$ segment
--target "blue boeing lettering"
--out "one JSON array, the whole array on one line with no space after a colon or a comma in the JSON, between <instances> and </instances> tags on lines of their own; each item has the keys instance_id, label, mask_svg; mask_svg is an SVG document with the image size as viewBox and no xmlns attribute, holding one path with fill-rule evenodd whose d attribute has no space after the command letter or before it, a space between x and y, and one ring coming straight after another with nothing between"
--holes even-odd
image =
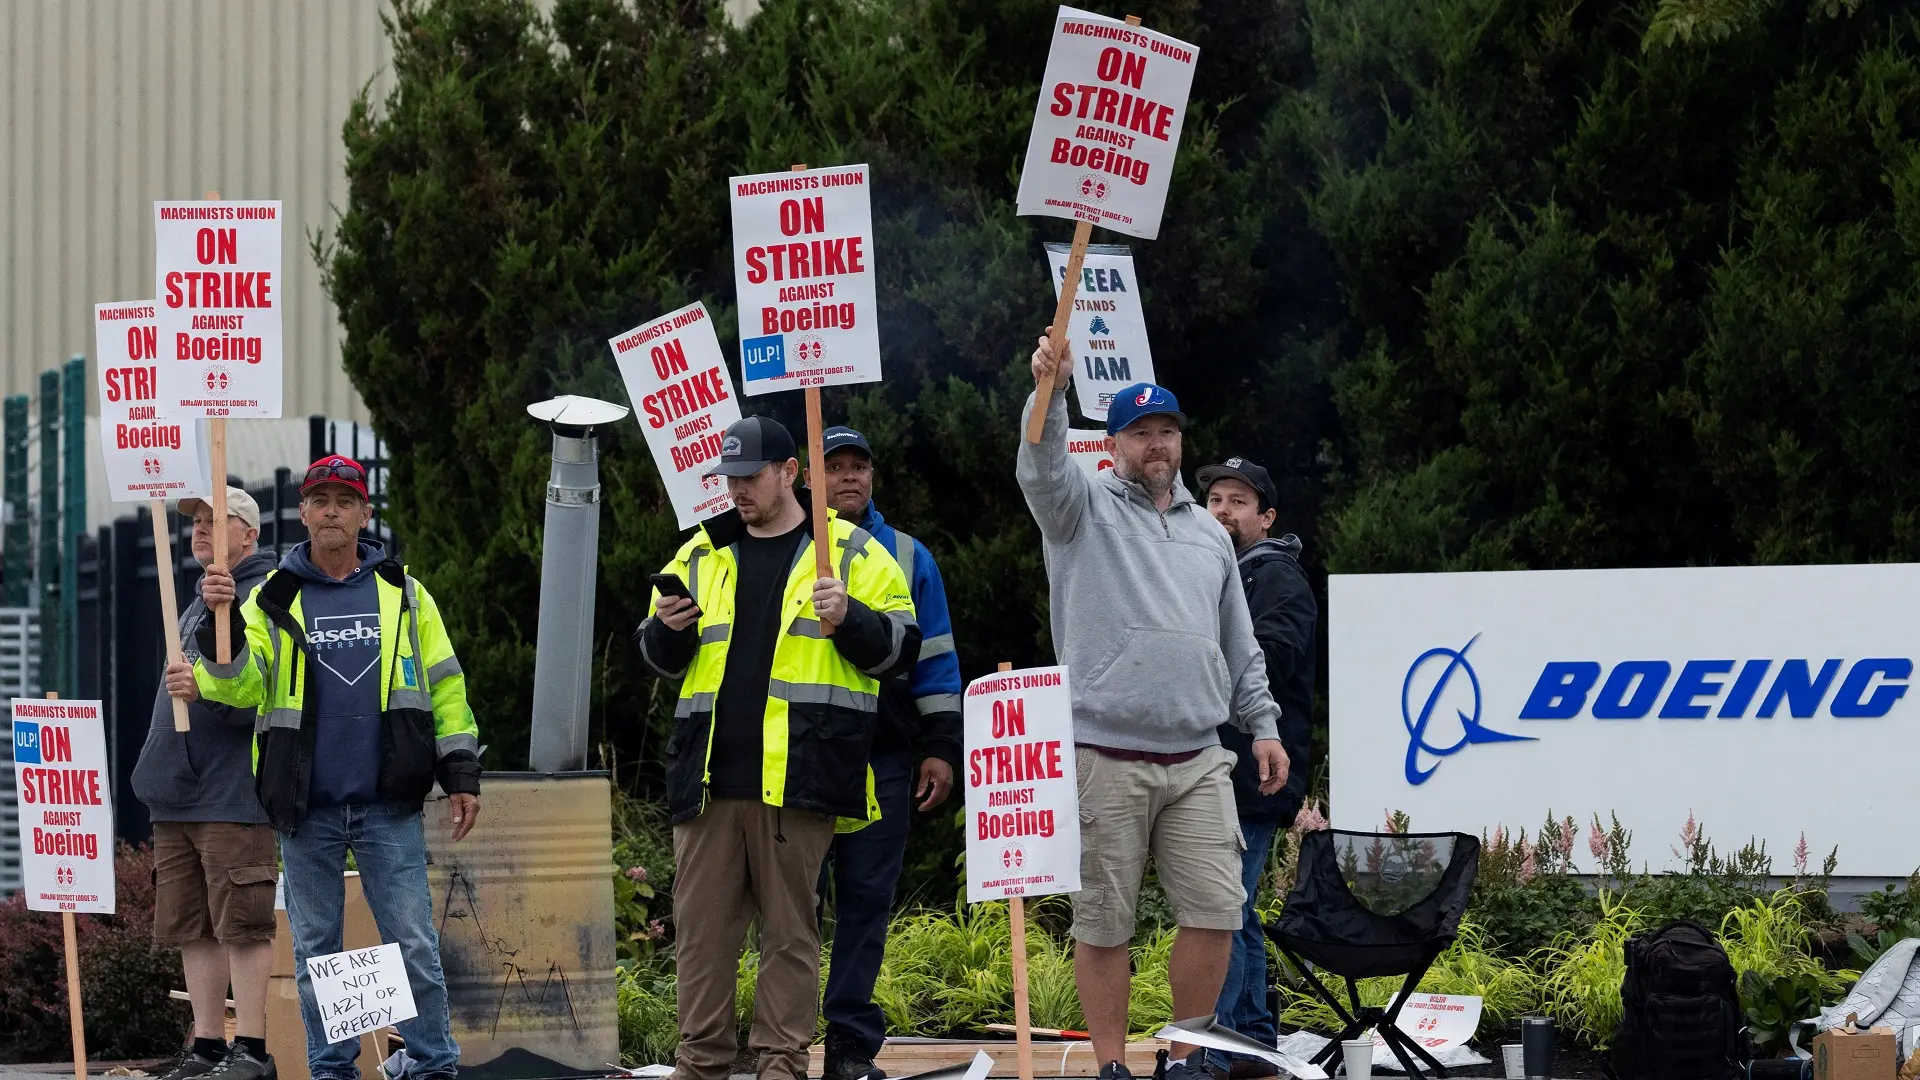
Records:
<instances>
[{"instance_id":1,"label":"blue boeing lettering","mask_svg":"<svg viewBox=\"0 0 1920 1080\"><path fill-rule=\"evenodd\" d=\"M1585 706L1587 695L1598 680L1602 670L1601 664L1588 661L1547 663L1531 694L1519 714L1521 720L1563 720L1577 717Z\"/></svg>"},{"instance_id":2,"label":"blue boeing lettering","mask_svg":"<svg viewBox=\"0 0 1920 1080\"><path fill-rule=\"evenodd\" d=\"M1732 660L1688 660L1659 713L1661 719L1704 719L1708 712L1708 705L1694 705L1696 699L1717 694L1724 684L1707 680L1706 675L1731 673L1734 665Z\"/></svg>"},{"instance_id":3,"label":"blue boeing lettering","mask_svg":"<svg viewBox=\"0 0 1920 1080\"><path fill-rule=\"evenodd\" d=\"M1671 673L1671 664L1662 660L1647 661L1627 661L1616 665L1593 702L1592 715L1597 719L1641 719L1649 712Z\"/></svg>"},{"instance_id":4,"label":"blue boeing lettering","mask_svg":"<svg viewBox=\"0 0 1920 1080\"><path fill-rule=\"evenodd\" d=\"M1713 677L1734 673L1736 661L1728 659L1685 660L1676 679L1671 662L1664 660L1630 660L1617 663L1609 670L1594 661L1555 661L1546 663L1517 717L1523 720L1570 720L1585 714L1600 720L1638 720L1647 717L1658 701L1660 719L1704 719L1710 711L1720 719L1742 719L1758 697L1754 718L1772 719L1783 704L1791 717L1803 719L1815 717L1826 702L1833 717L1874 718L1885 716L1904 695L1914 670L1911 658L1863 658L1850 666L1844 679L1838 679L1845 662L1837 658L1825 659L1816 670L1807 658L1791 658L1779 663L1765 658L1745 660L1731 683ZM1826 696L1838 680L1839 686L1829 703ZM1725 690L1717 712L1711 705Z\"/></svg>"},{"instance_id":5,"label":"blue boeing lettering","mask_svg":"<svg viewBox=\"0 0 1920 1080\"><path fill-rule=\"evenodd\" d=\"M1906 658L1874 658L1861 660L1852 667L1830 705L1831 714L1837 718L1876 718L1885 716L1895 702L1906 693L1908 687L1902 683L1913 675L1913 662ZM1865 695L1875 676L1883 676L1888 681L1873 688L1870 697Z\"/></svg>"}]
</instances>

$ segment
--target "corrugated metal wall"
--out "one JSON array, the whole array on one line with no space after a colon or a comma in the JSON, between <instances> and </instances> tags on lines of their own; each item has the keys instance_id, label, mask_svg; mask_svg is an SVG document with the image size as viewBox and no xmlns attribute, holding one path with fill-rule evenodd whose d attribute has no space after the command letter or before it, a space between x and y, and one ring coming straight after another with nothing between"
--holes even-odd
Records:
<instances>
[{"instance_id":1,"label":"corrugated metal wall","mask_svg":"<svg viewBox=\"0 0 1920 1080\"><path fill-rule=\"evenodd\" d=\"M377 99L391 82L379 0L8 0L0 10L0 87L7 96L0 129L0 392L32 392L37 373L79 353L93 357L92 308L99 301L144 299L153 296L153 200L199 198L212 189L229 198L281 199L287 214L283 272L287 282L285 415L365 418L365 410L339 364L339 327L308 250L308 234L332 228L335 207L345 206L344 152L340 132L352 99L370 79Z\"/></svg>"}]
</instances>

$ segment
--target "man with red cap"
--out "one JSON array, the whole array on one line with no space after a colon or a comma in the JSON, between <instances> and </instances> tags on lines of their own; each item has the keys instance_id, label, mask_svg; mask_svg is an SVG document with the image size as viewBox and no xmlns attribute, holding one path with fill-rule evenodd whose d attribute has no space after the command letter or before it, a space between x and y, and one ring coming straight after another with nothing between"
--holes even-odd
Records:
<instances>
[{"instance_id":1,"label":"man with red cap","mask_svg":"<svg viewBox=\"0 0 1920 1080\"><path fill-rule=\"evenodd\" d=\"M467 701L464 677L433 599L377 542L360 535L371 518L366 469L348 457L330 455L312 463L304 478L298 512L309 534L247 598L238 597L226 567L208 566L200 591L209 608L228 603L234 648L231 663L217 663L212 621L201 624L197 659L167 667L167 688L176 697L258 709L256 787L268 821L278 833L312 1080L358 1080L358 1038L330 1042L308 977L307 958L342 951L343 873L351 849L382 937L399 945L418 1015L397 1024L407 1049L388 1075L452 1080L460 1052L450 1033L448 1001L428 887L422 807L437 781L447 798L454 841L464 838L477 819L480 769L477 727Z\"/></svg>"}]
</instances>

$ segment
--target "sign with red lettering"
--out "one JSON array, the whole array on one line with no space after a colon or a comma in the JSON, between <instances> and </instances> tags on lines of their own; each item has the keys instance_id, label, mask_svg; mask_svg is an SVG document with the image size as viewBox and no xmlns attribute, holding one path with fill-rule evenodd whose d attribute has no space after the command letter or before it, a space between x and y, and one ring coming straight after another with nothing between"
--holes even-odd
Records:
<instances>
[{"instance_id":1,"label":"sign with red lettering","mask_svg":"<svg viewBox=\"0 0 1920 1080\"><path fill-rule=\"evenodd\" d=\"M161 414L159 407L157 333L153 301L136 301L96 305L96 339L101 441L109 495L113 501L173 500L210 494L211 466L206 441L200 437L200 421Z\"/></svg>"},{"instance_id":2,"label":"sign with red lettering","mask_svg":"<svg viewBox=\"0 0 1920 1080\"><path fill-rule=\"evenodd\" d=\"M1017 197L1017 213L1079 219L1146 239L1157 237L1198 53L1196 46L1122 21L1063 6L1059 9Z\"/></svg>"},{"instance_id":3,"label":"sign with red lettering","mask_svg":"<svg viewBox=\"0 0 1920 1080\"><path fill-rule=\"evenodd\" d=\"M1067 330L1068 350L1074 361L1073 383L1080 411L1090 420L1105 421L1112 398L1120 390L1139 382L1156 382L1133 258L1125 245L1089 245ZM1049 243L1045 246L1057 299L1070 257L1070 245Z\"/></svg>"},{"instance_id":4,"label":"sign with red lettering","mask_svg":"<svg viewBox=\"0 0 1920 1080\"><path fill-rule=\"evenodd\" d=\"M1079 891L1080 841L1076 770L1068 676L1065 666L997 672L970 683L964 697L966 856L969 902Z\"/></svg>"},{"instance_id":5,"label":"sign with red lettering","mask_svg":"<svg viewBox=\"0 0 1920 1080\"><path fill-rule=\"evenodd\" d=\"M156 202L156 305L162 416L279 418L282 410L282 314L284 295L281 268L282 220L280 201L260 202Z\"/></svg>"},{"instance_id":6,"label":"sign with red lettering","mask_svg":"<svg viewBox=\"0 0 1920 1080\"><path fill-rule=\"evenodd\" d=\"M17 698L12 700L12 731L24 892L30 910L112 914L115 910L114 823L100 701Z\"/></svg>"},{"instance_id":7,"label":"sign with red lettering","mask_svg":"<svg viewBox=\"0 0 1920 1080\"><path fill-rule=\"evenodd\" d=\"M868 166L857 165L735 177L730 180L744 393L750 396L789 389L879 381L881 376Z\"/></svg>"},{"instance_id":8,"label":"sign with red lettering","mask_svg":"<svg viewBox=\"0 0 1920 1080\"><path fill-rule=\"evenodd\" d=\"M699 301L608 340L666 490L682 530L732 508L725 478L704 475L721 455L723 431L742 415L709 312Z\"/></svg>"},{"instance_id":9,"label":"sign with red lettering","mask_svg":"<svg viewBox=\"0 0 1920 1080\"><path fill-rule=\"evenodd\" d=\"M1092 477L1097 477L1100 472L1113 468L1113 439L1102 429L1091 430L1069 429L1068 434L1068 453L1071 461Z\"/></svg>"}]
</instances>

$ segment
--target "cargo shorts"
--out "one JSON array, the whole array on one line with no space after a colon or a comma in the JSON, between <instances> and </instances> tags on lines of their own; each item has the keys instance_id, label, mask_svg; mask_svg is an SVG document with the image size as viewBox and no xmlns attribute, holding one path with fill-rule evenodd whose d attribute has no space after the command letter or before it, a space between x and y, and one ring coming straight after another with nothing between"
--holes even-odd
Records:
<instances>
[{"instance_id":1,"label":"cargo shorts","mask_svg":"<svg viewBox=\"0 0 1920 1080\"><path fill-rule=\"evenodd\" d=\"M1149 853L1180 927L1232 931L1240 929L1245 895L1242 879L1243 840L1230 776L1236 756L1223 746L1210 747L1189 761L1168 765L1114 758L1084 745L1075 749L1081 835L1081 890L1073 899L1072 938L1095 947L1124 946L1134 937L1137 902Z\"/></svg>"},{"instance_id":2,"label":"cargo shorts","mask_svg":"<svg viewBox=\"0 0 1920 1080\"><path fill-rule=\"evenodd\" d=\"M271 941L276 929L275 904L278 858L276 833L266 824L155 821L153 827L155 894L154 944L173 947L211 939L226 945Z\"/></svg>"}]
</instances>

